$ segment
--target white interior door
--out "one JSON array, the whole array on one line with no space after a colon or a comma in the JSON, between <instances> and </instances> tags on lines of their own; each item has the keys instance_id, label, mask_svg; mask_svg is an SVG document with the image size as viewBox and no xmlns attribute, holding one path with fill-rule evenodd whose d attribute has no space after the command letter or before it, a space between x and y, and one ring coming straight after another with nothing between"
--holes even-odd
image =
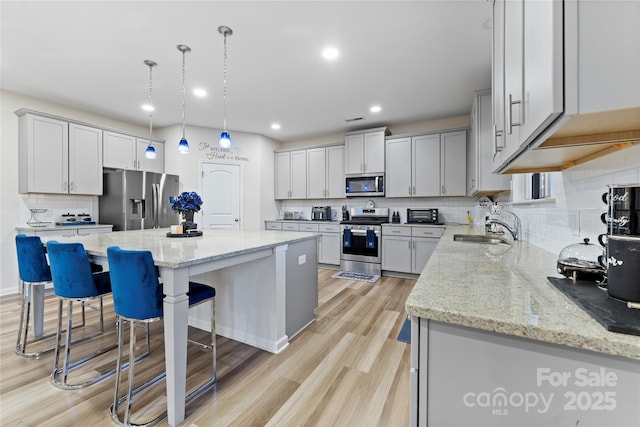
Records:
<instances>
[{"instance_id":1,"label":"white interior door","mask_svg":"<svg viewBox=\"0 0 640 427\"><path fill-rule=\"evenodd\" d=\"M203 185L203 194L202 196L204 203L202 207L203 225L203 229L221 228L224 229L240 229L240 166L231 164L207 163L203 163L202 169Z\"/></svg>"}]
</instances>

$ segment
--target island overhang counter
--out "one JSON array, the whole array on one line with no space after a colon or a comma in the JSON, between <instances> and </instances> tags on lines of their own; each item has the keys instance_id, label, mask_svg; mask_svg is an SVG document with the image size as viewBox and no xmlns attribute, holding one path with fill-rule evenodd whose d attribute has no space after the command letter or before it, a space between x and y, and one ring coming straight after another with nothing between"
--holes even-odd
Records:
<instances>
[{"instance_id":1,"label":"island overhang counter","mask_svg":"<svg viewBox=\"0 0 640 427\"><path fill-rule=\"evenodd\" d=\"M484 231L465 226L449 226L407 299L406 310L411 318L411 425L430 426L454 425L458 426L569 425L604 425L615 426L640 425L640 337L609 332L549 282L546 277L558 277L555 255L527 242L517 241L511 246L454 241L453 234L484 234Z\"/></svg>"},{"instance_id":2,"label":"island overhang counter","mask_svg":"<svg viewBox=\"0 0 640 427\"><path fill-rule=\"evenodd\" d=\"M174 426L184 421L185 412L187 336L188 318L188 281L193 277L204 278L211 272L218 274L213 282L202 281L217 289L216 318L225 335L274 353L282 351L288 344L287 330L291 328L287 321L292 308L298 324L291 330L296 333L313 320L313 310L317 305L317 239L320 235L312 233L263 231L205 230L201 237L172 238L167 236L168 229L124 231L80 236L62 236L54 239L63 242L70 241L82 243L89 256L100 263L105 264L108 246L119 246L124 249L151 251L163 283L164 301L164 322L168 423ZM304 287L305 311L301 314L299 305L294 304L290 297Z\"/></svg>"}]
</instances>

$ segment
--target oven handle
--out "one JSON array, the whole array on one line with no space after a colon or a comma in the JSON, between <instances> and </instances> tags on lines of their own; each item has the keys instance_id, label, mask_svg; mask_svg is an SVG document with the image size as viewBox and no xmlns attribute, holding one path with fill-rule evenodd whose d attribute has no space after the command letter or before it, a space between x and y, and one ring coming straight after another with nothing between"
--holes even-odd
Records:
<instances>
[{"instance_id":1,"label":"oven handle","mask_svg":"<svg viewBox=\"0 0 640 427\"><path fill-rule=\"evenodd\" d=\"M355 235L366 235L368 230L355 230L351 229L351 233ZM378 230L374 230L374 233L376 236L379 235L379 231Z\"/></svg>"}]
</instances>

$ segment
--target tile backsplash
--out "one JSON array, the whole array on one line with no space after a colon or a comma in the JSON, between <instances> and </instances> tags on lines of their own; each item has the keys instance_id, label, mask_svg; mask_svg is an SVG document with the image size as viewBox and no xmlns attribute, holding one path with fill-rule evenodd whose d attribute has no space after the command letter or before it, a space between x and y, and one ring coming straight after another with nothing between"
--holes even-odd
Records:
<instances>
[{"instance_id":1,"label":"tile backsplash","mask_svg":"<svg viewBox=\"0 0 640 427\"><path fill-rule=\"evenodd\" d=\"M98 196L65 195L43 194L20 194L19 219L19 225L27 225L27 221L31 218L31 213L30 209L46 209L47 211L43 213L37 213L36 217L38 221L55 223L60 220L62 214L70 213L73 214L88 214L92 216L93 220L97 222L98 208Z\"/></svg>"},{"instance_id":2,"label":"tile backsplash","mask_svg":"<svg viewBox=\"0 0 640 427\"><path fill-rule=\"evenodd\" d=\"M591 243L597 244L597 235L606 232L606 227L601 221L601 214L607 211L607 207L602 201L601 197L611 184L640 184L640 146L636 145L605 157L562 172L552 173L552 181L551 185L552 197L550 201L522 202L506 207L514 211L522 219L524 239L542 248L557 254L567 245L579 242L584 238L589 238Z\"/></svg>"}]
</instances>

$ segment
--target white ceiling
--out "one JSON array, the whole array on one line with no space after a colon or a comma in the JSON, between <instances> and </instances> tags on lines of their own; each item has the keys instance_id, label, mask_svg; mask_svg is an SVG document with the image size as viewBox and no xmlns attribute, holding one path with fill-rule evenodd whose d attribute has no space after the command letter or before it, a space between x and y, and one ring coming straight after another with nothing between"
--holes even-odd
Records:
<instances>
[{"instance_id":1,"label":"white ceiling","mask_svg":"<svg viewBox=\"0 0 640 427\"><path fill-rule=\"evenodd\" d=\"M228 77L227 120L229 129L261 134L284 142L385 125L390 126L469 114L473 91L490 87L491 3L484 0L411 1L1 1L1 88L148 127L149 117L140 107L148 98L148 68L142 61L150 58L159 64L153 71L154 127L162 127L181 123L181 54L175 45L186 44L193 50L186 56L187 124L217 128L222 128L223 37L216 30L221 24L231 27L235 33L228 38ZM332 64L322 59L321 49L332 44L342 52ZM197 85L208 89L209 97L197 100L189 91ZM382 112L373 115L368 108L374 104L382 105ZM279 132L269 129L272 121L282 124ZM346 124L345 119L363 117L362 121Z\"/></svg>"}]
</instances>

